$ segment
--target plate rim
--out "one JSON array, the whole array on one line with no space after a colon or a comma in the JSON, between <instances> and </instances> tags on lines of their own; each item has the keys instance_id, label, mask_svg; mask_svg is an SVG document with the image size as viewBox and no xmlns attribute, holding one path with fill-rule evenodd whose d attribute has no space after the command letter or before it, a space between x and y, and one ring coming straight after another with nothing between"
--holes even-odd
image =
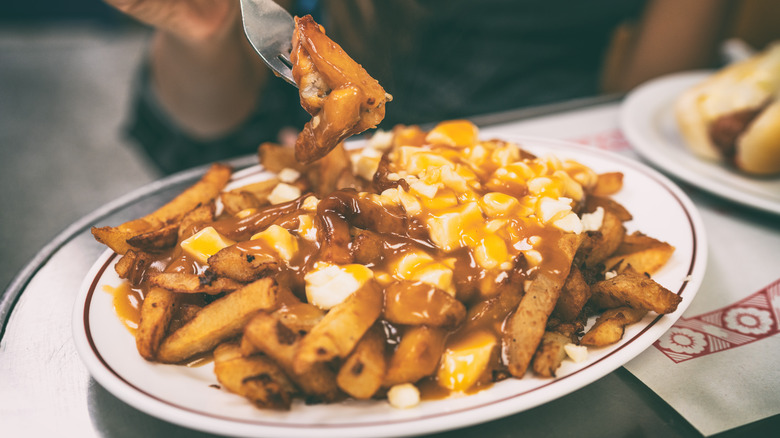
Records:
<instances>
[{"instance_id":1,"label":"plate rim","mask_svg":"<svg viewBox=\"0 0 780 438\"><path fill-rule=\"evenodd\" d=\"M745 206L780 215L780 201L770 199L753 192L740 191L719 178L714 178L709 175L692 172L682 163L671 157L658 153L661 149L653 146L653 141L642 134L643 130L656 131L652 126L652 121L662 110L671 108L674 96L713 74L715 70L693 70L665 75L643 83L628 94L620 106L619 115L619 125L629 142L640 155L662 171L720 198ZM737 178L739 174L721 164L696 157L689 151L691 159L702 165L720 172L728 177ZM684 145L674 145L684 149ZM636 117L641 113L645 117ZM746 174L744 178L752 178Z\"/></svg>"},{"instance_id":2,"label":"plate rim","mask_svg":"<svg viewBox=\"0 0 780 438\"><path fill-rule=\"evenodd\" d=\"M183 406L173 404L136 386L117 373L102 357L90 336L84 336L89 330L89 312L92 297L103 274L117 256L112 250L106 249L92 266L83 281L74 305L72 329L78 352L93 378L115 396L132 406L152 416L186 427L214 433L228 433L246 436L258 434L289 437L316 431L319 436L360 436L370 432L373 436L404 436L445 431L491 421L528 410L566 395L592 383L623 365L646 350L670 327L677 321L696 295L702 283L707 263L707 239L701 218L695 205L677 185L661 173L642 163L609 151L605 151L563 140L521 135L505 135L503 139L521 144L537 142L549 146L599 155L612 164L628 166L650 178L673 197L688 220L686 238L692 238L692 252L687 270L688 280L683 282L675 294L682 294L687 290L686 298L672 315L657 315L633 337L592 363L571 373L520 393L516 393L480 404L411 418L349 424L299 424L279 423L263 420L243 420L212 415ZM541 398L518 409L511 406L511 401L543 388L552 388ZM621 351L639 340L647 343L644 347L622 359ZM641 337L653 327L664 330L655 338L649 341ZM559 384L573 376L581 377L575 385ZM458 413L473 412L480 414L478 419ZM604 369L596 366L603 363L607 365ZM447 418L446 424L442 424L441 418Z\"/></svg>"}]
</instances>

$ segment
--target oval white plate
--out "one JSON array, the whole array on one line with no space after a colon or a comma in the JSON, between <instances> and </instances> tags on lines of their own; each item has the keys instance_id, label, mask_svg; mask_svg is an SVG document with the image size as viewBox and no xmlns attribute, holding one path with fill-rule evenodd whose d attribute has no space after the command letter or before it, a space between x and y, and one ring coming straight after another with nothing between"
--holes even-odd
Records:
<instances>
[{"instance_id":1,"label":"oval white plate","mask_svg":"<svg viewBox=\"0 0 780 438\"><path fill-rule=\"evenodd\" d=\"M701 220L694 206L682 191L661 174L635 161L603 151L560 141L524 137L512 139L538 155L554 154L559 157L575 159L599 172L620 171L624 173L624 188L616 198L632 212L634 219L626 224L629 231L639 230L672 244L677 248L668 264L655 277L657 281L684 298L675 313L664 316L649 315L642 321L628 328L622 341L608 348L592 349L586 361L579 363L564 361L556 379L541 379L528 374L524 379L508 379L476 394L443 400L427 401L412 409L400 410L392 408L384 401L357 402L349 401L336 404L308 406L298 401L289 413L258 410L240 397L214 387L217 383L210 364L195 368L150 363L138 356L133 337L117 318L112 306L112 295L104 290L105 286L117 287L121 282L112 268L118 258L110 249L100 257L85 278L74 309L73 327L77 350L94 378L118 398L146 413L183 426L215 433L242 436L316 437L391 436L417 435L452 429L488 421L523 411L570 393L606 375L638 355L662 335L677 320L694 298L705 272L707 245ZM241 172L246 178L253 178L260 174L260 167Z\"/></svg>"},{"instance_id":2,"label":"oval white plate","mask_svg":"<svg viewBox=\"0 0 780 438\"><path fill-rule=\"evenodd\" d=\"M766 178L751 177L740 173L722 164L698 158L686 147L679 132L673 111L674 102L680 94L708 77L713 72L705 71L694 71L665 76L648 82L630 93L622 105L620 111L620 120L621 128L629 141L641 155L660 169L693 185L726 199L745 205L780 214L780 177Z\"/></svg>"}]
</instances>

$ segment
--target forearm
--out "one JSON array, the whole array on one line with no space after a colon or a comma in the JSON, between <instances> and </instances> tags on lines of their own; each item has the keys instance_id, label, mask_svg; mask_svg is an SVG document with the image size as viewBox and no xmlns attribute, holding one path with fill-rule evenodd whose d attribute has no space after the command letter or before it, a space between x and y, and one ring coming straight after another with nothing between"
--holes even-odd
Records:
<instances>
[{"instance_id":1,"label":"forearm","mask_svg":"<svg viewBox=\"0 0 780 438\"><path fill-rule=\"evenodd\" d=\"M632 46L621 69L617 84L618 88L625 91L649 79L673 72L714 66L717 61L718 50L730 14L733 10L733 2L729 0L654 0L649 3L642 20L639 24Z\"/></svg>"},{"instance_id":2,"label":"forearm","mask_svg":"<svg viewBox=\"0 0 780 438\"><path fill-rule=\"evenodd\" d=\"M170 32L159 30L152 43L151 52L152 85L161 106L181 128L195 137L212 138L228 132L244 121L256 105L260 90L268 76L268 71L246 41L237 20L225 32L203 41L188 41Z\"/></svg>"}]
</instances>

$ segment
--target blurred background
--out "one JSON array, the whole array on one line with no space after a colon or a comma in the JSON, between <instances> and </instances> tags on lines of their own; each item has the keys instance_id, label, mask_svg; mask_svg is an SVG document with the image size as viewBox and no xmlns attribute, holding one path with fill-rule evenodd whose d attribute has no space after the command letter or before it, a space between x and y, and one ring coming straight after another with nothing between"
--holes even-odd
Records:
<instances>
[{"instance_id":1,"label":"blurred background","mask_svg":"<svg viewBox=\"0 0 780 438\"><path fill-rule=\"evenodd\" d=\"M71 224L102 205L160 177L157 172L123 135L123 125L130 101L134 79L150 34L149 30L125 18L98 0L3 0L0 4L0 258L0 291L4 290L19 271L46 245ZM773 0L745 0L740 2L727 36L738 37L756 49L780 37L780 2Z\"/></svg>"},{"instance_id":2,"label":"blurred background","mask_svg":"<svg viewBox=\"0 0 780 438\"><path fill-rule=\"evenodd\" d=\"M73 222L109 201L157 178L156 172L122 135L124 116L128 111L133 81L150 34L148 30L132 22L98 0L41 1L3 0L0 4L0 169L0 261L0 290L4 290L16 274L50 241Z\"/></svg>"}]
</instances>

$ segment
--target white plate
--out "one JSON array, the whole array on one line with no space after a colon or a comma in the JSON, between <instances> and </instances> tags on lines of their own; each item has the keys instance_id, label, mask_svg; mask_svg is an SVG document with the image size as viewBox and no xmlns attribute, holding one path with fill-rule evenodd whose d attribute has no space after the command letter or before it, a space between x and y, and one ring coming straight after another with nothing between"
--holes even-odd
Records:
<instances>
[{"instance_id":1,"label":"white plate","mask_svg":"<svg viewBox=\"0 0 780 438\"><path fill-rule=\"evenodd\" d=\"M620 120L621 128L629 141L640 154L659 168L680 179L709 192L738 203L767 211L780 214L780 177L768 178L759 178L747 176L719 163L698 158L686 147L679 132L673 112L674 102L680 94L708 77L713 72L705 71L693 71L665 76L648 82L630 93L622 105L620 112Z\"/></svg>"},{"instance_id":2,"label":"white plate","mask_svg":"<svg viewBox=\"0 0 780 438\"><path fill-rule=\"evenodd\" d=\"M541 156L552 152L558 157L575 159L599 172L620 171L624 173L624 190L615 198L632 211L635 219L626 224L629 231L638 229L673 244L677 249L668 264L655 276L659 282L684 298L675 313L664 316L649 315L639 323L628 328L622 342L608 348L592 349L586 361L579 363L564 361L557 379L541 379L528 374L524 379L508 379L476 394L449 399L423 402L415 408L402 410L392 408L384 401L348 401L336 404L308 406L298 402L286 413L259 410L240 397L211 386L217 383L210 365L192 368L147 362L138 355L132 335L119 321L112 307L112 295L104 290L104 286L117 287L121 282L112 268L118 258L110 249L100 257L86 277L76 302L73 318L74 335L78 351L93 377L110 392L127 403L149 414L180 425L209 432L242 436L316 437L389 436L419 435L477 424L523 411L570 393L606 375L636 356L652 344L677 320L693 299L701 283L705 270L707 247L703 226L695 207L682 191L661 174L635 161L606 152L566 142L525 137L514 139Z\"/></svg>"}]
</instances>

